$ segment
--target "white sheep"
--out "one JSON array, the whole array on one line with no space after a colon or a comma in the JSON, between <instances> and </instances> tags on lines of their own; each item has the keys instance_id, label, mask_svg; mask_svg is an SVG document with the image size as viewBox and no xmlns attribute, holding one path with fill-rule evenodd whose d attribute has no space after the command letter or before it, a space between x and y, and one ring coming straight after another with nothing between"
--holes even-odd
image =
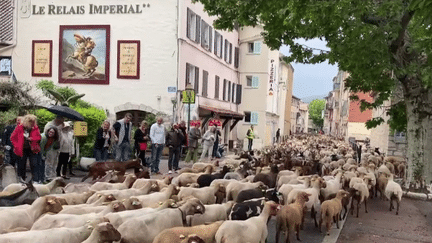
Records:
<instances>
[{"instance_id":1,"label":"white sheep","mask_svg":"<svg viewBox=\"0 0 432 243\"><path fill-rule=\"evenodd\" d=\"M400 202L402 198L403 192L401 187L398 183L394 182L393 178L393 174L392 173L388 179L388 182L386 187L385 190L385 195L388 200L390 200L390 207L389 209L391 212L394 207L393 205L393 201L396 201L397 205L397 209L396 214L397 216L399 211Z\"/></svg>"}]
</instances>

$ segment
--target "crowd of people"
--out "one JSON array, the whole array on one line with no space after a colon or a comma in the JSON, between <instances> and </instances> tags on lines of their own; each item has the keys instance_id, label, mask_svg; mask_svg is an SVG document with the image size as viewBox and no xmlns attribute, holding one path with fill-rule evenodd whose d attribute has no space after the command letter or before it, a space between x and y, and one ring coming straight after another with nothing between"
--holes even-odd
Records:
<instances>
[{"instance_id":1,"label":"crowd of people","mask_svg":"<svg viewBox=\"0 0 432 243\"><path fill-rule=\"evenodd\" d=\"M42 135L37 124L37 116L30 114L21 117L17 117L14 124L9 125L5 129L1 140L5 150L5 163L10 164L16 168L21 183L26 181L26 166L28 160L31 169L32 179L35 183L46 183L57 177L61 176L68 180L67 170L69 167L69 176L73 175L71 158L75 155L73 130L71 122L65 122L64 118L59 116L52 121L48 122L45 126Z\"/></svg>"},{"instance_id":2,"label":"crowd of people","mask_svg":"<svg viewBox=\"0 0 432 243\"><path fill-rule=\"evenodd\" d=\"M144 166L150 168L152 174L162 174L159 170L160 159L164 148L168 146L168 174L175 173L180 170L179 163L182 155L187 151L185 161L195 163L198 159L198 151L201 140L202 150L200 160L210 159L216 157L220 157L219 144L221 133L216 124L203 133L199 123L193 124L188 133L186 123L183 121L177 124L172 124L168 130L165 126L163 118L158 117L156 123L150 126L145 120L140 123L133 136L134 143L132 147L132 115L128 112L124 117L111 125L110 120L105 120L97 131L94 146L94 156L97 161L107 161L111 159L118 161L126 161L131 159L133 150L136 158L139 158ZM22 182L26 182L26 168L28 160L31 169L32 179L35 183L47 183L57 177L68 179L74 175L72 169L72 159L75 155L74 136L71 122L66 122L64 118L59 116L45 125L42 134L37 124L37 117L31 114L21 117L17 117L13 124L6 127L3 132L1 141L5 151L5 163L10 164L16 168L18 176ZM147 144L151 145L151 156L146 158Z\"/></svg>"}]
</instances>

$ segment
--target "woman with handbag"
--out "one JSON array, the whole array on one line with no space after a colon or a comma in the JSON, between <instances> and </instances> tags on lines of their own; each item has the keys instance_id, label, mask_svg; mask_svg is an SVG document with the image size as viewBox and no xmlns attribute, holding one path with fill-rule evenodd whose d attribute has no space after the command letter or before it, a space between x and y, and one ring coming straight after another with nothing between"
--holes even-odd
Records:
<instances>
[{"instance_id":1,"label":"woman with handbag","mask_svg":"<svg viewBox=\"0 0 432 243\"><path fill-rule=\"evenodd\" d=\"M29 160L33 178L37 178L36 171L36 167L38 159L38 155L41 149L39 143L41 139L41 135L39 129L37 125L37 116L30 114L23 117L22 123L18 125L12 133L10 138L12 143L14 147L14 152L20 159L17 166L19 179L23 182L26 180L26 162L28 158Z\"/></svg>"},{"instance_id":2,"label":"woman with handbag","mask_svg":"<svg viewBox=\"0 0 432 243\"><path fill-rule=\"evenodd\" d=\"M134 138L135 142L135 150L137 154L137 157L140 158L143 166L148 167L148 165L145 156L147 145L148 139L149 141L148 125L147 121L142 121L139 128L135 132Z\"/></svg>"}]
</instances>

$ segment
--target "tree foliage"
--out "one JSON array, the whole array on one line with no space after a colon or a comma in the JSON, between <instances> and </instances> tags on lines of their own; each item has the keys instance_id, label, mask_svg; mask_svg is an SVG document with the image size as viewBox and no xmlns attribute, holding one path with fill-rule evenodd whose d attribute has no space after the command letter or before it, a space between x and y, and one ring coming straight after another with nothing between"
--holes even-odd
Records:
<instances>
[{"instance_id":1,"label":"tree foliage","mask_svg":"<svg viewBox=\"0 0 432 243\"><path fill-rule=\"evenodd\" d=\"M322 113L325 108L325 105L326 103L324 99L316 99L309 103L309 116L312 120L313 123L317 128L322 129L324 121L323 116L322 118Z\"/></svg>"},{"instance_id":2,"label":"tree foliage","mask_svg":"<svg viewBox=\"0 0 432 243\"><path fill-rule=\"evenodd\" d=\"M79 99L86 95L84 94L78 94L75 89L74 89L70 87L63 87L57 86L52 82L54 81L46 80L40 80L36 85L37 88L41 90L45 96L53 101L55 105L64 105L68 106L77 104L78 101L80 101L80 105L83 106L89 107L89 104Z\"/></svg>"},{"instance_id":3,"label":"tree foliage","mask_svg":"<svg viewBox=\"0 0 432 243\"><path fill-rule=\"evenodd\" d=\"M262 25L264 41L270 48L277 49L282 45L290 46L291 55L285 60L303 63L320 63L327 60L331 64L338 64L340 69L351 74L346 81L346 87L355 93L360 92L368 93L373 91L375 99L371 103L361 100L362 108L370 109L378 107L393 96L395 90L401 89L403 94L399 102L393 102L387 113L391 116L390 124L393 129L407 130L408 146L408 178L421 179L425 168L429 170L428 180L432 180L432 165L430 156L426 156L432 149L429 137L432 113L432 19L432 1L427 0L286 0L196 0L203 4L206 11L218 19L214 22L215 28L232 30L236 24L243 26ZM326 41L330 51L318 50L296 43L300 37L306 40L317 38ZM367 125L374 126L382 123L384 119L374 119ZM430 164L427 168L424 164Z\"/></svg>"}]
</instances>

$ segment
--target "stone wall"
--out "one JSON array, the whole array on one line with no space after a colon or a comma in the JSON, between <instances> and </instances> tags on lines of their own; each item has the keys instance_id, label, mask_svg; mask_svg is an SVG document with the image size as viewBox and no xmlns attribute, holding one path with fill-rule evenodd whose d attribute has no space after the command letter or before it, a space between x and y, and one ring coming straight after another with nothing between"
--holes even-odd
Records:
<instances>
[{"instance_id":1,"label":"stone wall","mask_svg":"<svg viewBox=\"0 0 432 243\"><path fill-rule=\"evenodd\" d=\"M390 156L395 156L404 157L406 156L407 142L405 137L396 137L393 135L389 135L388 146L388 151L387 155Z\"/></svg>"}]
</instances>

